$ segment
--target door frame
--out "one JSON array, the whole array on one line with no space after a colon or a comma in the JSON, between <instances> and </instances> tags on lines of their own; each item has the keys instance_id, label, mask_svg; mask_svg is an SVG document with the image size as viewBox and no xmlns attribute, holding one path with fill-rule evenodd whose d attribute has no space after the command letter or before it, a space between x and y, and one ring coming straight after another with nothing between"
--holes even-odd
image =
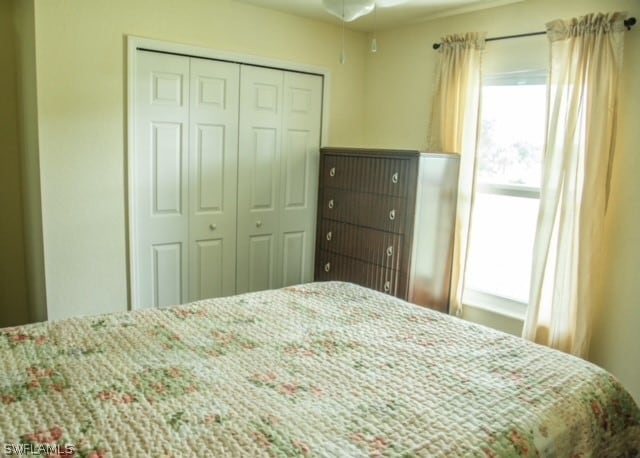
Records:
<instances>
[{"instance_id":1,"label":"door frame","mask_svg":"<svg viewBox=\"0 0 640 458\"><path fill-rule=\"evenodd\" d=\"M135 79L137 68L137 50L142 49L164 53L181 55L255 66L318 75L322 77L322 104L320 134L320 147L327 144L329 125L329 112L330 74L329 69L300 63L245 54L235 53L191 45L128 35L126 39L127 57L126 86L126 140L125 165L127 173L125 212L127 236L126 240L127 262L128 310L139 309L136 272L135 241L135 179L134 161L129 159L135 154Z\"/></svg>"}]
</instances>

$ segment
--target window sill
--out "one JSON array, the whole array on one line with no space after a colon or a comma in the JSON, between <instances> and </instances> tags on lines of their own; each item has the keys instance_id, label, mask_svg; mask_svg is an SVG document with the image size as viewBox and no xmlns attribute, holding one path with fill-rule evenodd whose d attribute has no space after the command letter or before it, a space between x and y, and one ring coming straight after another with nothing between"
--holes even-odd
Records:
<instances>
[{"instance_id":1,"label":"window sill","mask_svg":"<svg viewBox=\"0 0 640 458\"><path fill-rule=\"evenodd\" d=\"M524 321L528 304L506 298L478 291L471 291L467 290L464 295L463 300L463 306L467 307L471 307L517 320Z\"/></svg>"}]
</instances>

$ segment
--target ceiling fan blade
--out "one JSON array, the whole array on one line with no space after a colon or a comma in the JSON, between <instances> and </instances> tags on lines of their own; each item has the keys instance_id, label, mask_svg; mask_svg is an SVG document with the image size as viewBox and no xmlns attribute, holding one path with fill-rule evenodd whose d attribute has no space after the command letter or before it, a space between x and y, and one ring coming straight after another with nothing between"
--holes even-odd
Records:
<instances>
[{"instance_id":1,"label":"ceiling fan blade","mask_svg":"<svg viewBox=\"0 0 640 458\"><path fill-rule=\"evenodd\" d=\"M403 4L408 3L412 0L376 0L376 3L378 7L384 8L397 6Z\"/></svg>"},{"instance_id":2,"label":"ceiling fan blade","mask_svg":"<svg viewBox=\"0 0 640 458\"><path fill-rule=\"evenodd\" d=\"M330 13L346 22L350 22L373 11L375 4L375 0L343 0L322 0L323 7Z\"/></svg>"}]
</instances>

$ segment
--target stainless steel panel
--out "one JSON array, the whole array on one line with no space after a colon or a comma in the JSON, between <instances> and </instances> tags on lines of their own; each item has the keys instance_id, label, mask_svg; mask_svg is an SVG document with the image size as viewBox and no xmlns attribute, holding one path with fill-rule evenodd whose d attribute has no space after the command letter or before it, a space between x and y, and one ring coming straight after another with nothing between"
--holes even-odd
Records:
<instances>
[{"instance_id":1,"label":"stainless steel panel","mask_svg":"<svg viewBox=\"0 0 640 458\"><path fill-rule=\"evenodd\" d=\"M415 224L413 234L412 261L409 288L409 300L414 303L428 306L444 312L448 312L450 290L458 177L458 157L453 155L422 155L420 163L416 202Z\"/></svg>"}]
</instances>

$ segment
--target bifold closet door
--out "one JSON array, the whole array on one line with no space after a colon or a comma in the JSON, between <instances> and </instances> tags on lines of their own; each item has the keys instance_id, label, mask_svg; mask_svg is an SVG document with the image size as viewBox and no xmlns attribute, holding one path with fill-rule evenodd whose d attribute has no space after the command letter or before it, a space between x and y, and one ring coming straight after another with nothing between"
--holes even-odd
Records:
<instances>
[{"instance_id":1,"label":"bifold closet door","mask_svg":"<svg viewBox=\"0 0 640 458\"><path fill-rule=\"evenodd\" d=\"M192 58L190 64L189 195L190 202L189 233L189 301L235 294L236 286L236 212L239 90L239 65L211 60Z\"/></svg>"},{"instance_id":2,"label":"bifold closet door","mask_svg":"<svg viewBox=\"0 0 640 458\"><path fill-rule=\"evenodd\" d=\"M135 308L167 305L312 281L321 114L322 78L318 76L211 60L138 50L136 58L134 149L132 157L133 255L132 289Z\"/></svg>"},{"instance_id":3,"label":"bifold closet door","mask_svg":"<svg viewBox=\"0 0 640 458\"><path fill-rule=\"evenodd\" d=\"M316 212L317 204L319 155L322 101L322 76L292 72L284 72L284 104L282 150L280 169L280 220L279 237L282 245L276 260L279 270L281 286L285 286L313 281L314 271Z\"/></svg>"},{"instance_id":4,"label":"bifold closet door","mask_svg":"<svg viewBox=\"0 0 640 458\"><path fill-rule=\"evenodd\" d=\"M181 303L202 298L233 294L235 290L237 132L239 66L235 64L143 51L138 51L136 62L135 117L135 153L133 158L134 234L133 252L134 260L134 306L139 307L162 306Z\"/></svg>"},{"instance_id":5,"label":"bifold closet door","mask_svg":"<svg viewBox=\"0 0 640 458\"><path fill-rule=\"evenodd\" d=\"M132 159L134 170L133 194L134 198L134 274L136 307L162 306L183 303L187 297L188 245L188 227L188 174L189 166L188 153L189 95L189 58L138 51L136 63L135 114L135 153Z\"/></svg>"},{"instance_id":6,"label":"bifold closet door","mask_svg":"<svg viewBox=\"0 0 640 458\"><path fill-rule=\"evenodd\" d=\"M250 66L241 66L238 183L238 201L237 292L256 291L309 281L313 280L313 264L320 128L322 77Z\"/></svg>"}]
</instances>

